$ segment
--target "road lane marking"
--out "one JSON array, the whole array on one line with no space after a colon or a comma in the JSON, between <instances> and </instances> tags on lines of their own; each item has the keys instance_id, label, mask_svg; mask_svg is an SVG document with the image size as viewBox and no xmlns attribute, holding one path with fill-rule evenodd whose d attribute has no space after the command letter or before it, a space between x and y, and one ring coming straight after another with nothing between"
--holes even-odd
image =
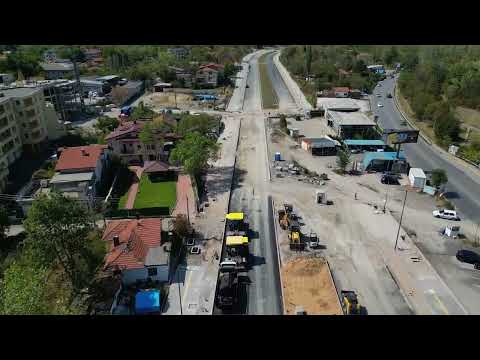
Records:
<instances>
[{"instance_id":1,"label":"road lane marking","mask_svg":"<svg viewBox=\"0 0 480 360\"><path fill-rule=\"evenodd\" d=\"M449 313L445 306L436 293L433 289L428 290L428 291L431 295L432 293L432 295L440 307L442 311L443 311L445 315L448 315Z\"/></svg>"}]
</instances>

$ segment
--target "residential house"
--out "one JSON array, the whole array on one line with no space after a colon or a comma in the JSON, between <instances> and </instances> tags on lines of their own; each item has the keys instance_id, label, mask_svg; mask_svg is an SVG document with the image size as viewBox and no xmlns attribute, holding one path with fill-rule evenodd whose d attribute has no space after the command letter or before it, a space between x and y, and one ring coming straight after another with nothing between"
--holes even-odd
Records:
<instances>
[{"instance_id":1,"label":"residential house","mask_svg":"<svg viewBox=\"0 0 480 360\"><path fill-rule=\"evenodd\" d=\"M190 53L190 49L182 47L179 47L175 48L168 48L167 51L171 54L175 56L176 60L183 60L188 57L188 56Z\"/></svg>"},{"instance_id":2,"label":"residential house","mask_svg":"<svg viewBox=\"0 0 480 360\"><path fill-rule=\"evenodd\" d=\"M124 164L143 163L144 161L167 160L169 150L176 141L181 137L171 133L156 133L154 139L154 143L150 144L143 144L139 138L140 133L147 121L138 120L123 123L105 138L113 154L118 156Z\"/></svg>"},{"instance_id":3,"label":"residential house","mask_svg":"<svg viewBox=\"0 0 480 360\"><path fill-rule=\"evenodd\" d=\"M341 145L338 141L333 139L328 136L326 136L319 138L304 138L301 142L301 146L305 151L309 152L313 155L318 155L322 156L329 155L335 155L337 148Z\"/></svg>"},{"instance_id":4,"label":"residential house","mask_svg":"<svg viewBox=\"0 0 480 360\"><path fill-rule=\"evenodd\" d=\"M175 73L176 80L183 81L185 87L190 87L192 86L192 82L193 76L191 72L182 68L175 67L171 66L169 66L169 70L170 70Z\"/></svg>"},{"instance_id":5,"label":"residential house","mask_svg":"<svg viewBox=\"0 0 480 360\"><path fill-rule=\"evenodd\" d=\"M102 50L97 48L87 48L82 50L85 56L86 61L89 61L97 59L102 57Z\"/></svg>"},{"instance_id":6,"label":"residential house","mask_svg":"<svg viewBox=\"0 0 480 360\"><path fill-rule=\"evenodd\" d=\"M41 63L40 65L45 73L45 78L48 80L62 79L74 77L74 65L70 61L66 62L59 62Z\"/></svg>"},{"instance_id":7,"label":"residential house","mask_svg":"<svg viewBox=\"0 0 480 360\"><path fill-rule=\"evenodd\" d=\"M162 243L162 220L159 218L145 218L138 220L113 220L108 223L103 236L103 240L107 242L109 249L105 259L104 267L104 271L120 274L124 285L130 285L140 281L145 281L150 280L162 282L168 282L169 278L169 244Z\"/></svg>"},{"instance_id":8,"label":"residential house","mask_svg":"<svg viewBox=\"0 0 480 360\"><path fill-rule=\"evenodd\" d=\"M334 87L333 89L334 97L339 98L345 98L349 97L350 89L347 87Z\"/></svg>"},{"instance_id":9,"label":"residential house","mask_svg":"<svg viewBox=\"0 0 480 360\"><path fill-rule=\"evenodd\" d=\"M102 182L104 173L109 164L109 155L106 145L90 145L88 146L71 147L63 149L59 149L60 154L55 169L56 172L50 181L51 187L67 196L78 199L93 201Z\"/></svg>"},{"instance_id":10,"label":"residential house","mask_svg":"<svg viewBox=\"0 0 480 360\"><path fill-rule=\"evenodd\" d=\"M207 87L217 87L218 83L219 73L223 72L224 66L217 64L212 63L200 66L196 74L195 78L197 85Z\"/></svg>"}]
</instances>

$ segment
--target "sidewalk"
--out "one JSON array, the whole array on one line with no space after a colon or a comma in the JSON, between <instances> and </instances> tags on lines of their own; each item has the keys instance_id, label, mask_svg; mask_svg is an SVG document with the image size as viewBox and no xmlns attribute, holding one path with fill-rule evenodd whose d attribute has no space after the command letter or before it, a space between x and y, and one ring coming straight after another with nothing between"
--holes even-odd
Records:
<instances>
[{"instance_id":1,"label":"sidewalk","mask_svg":"<svg viewBox=\"0 0 480 360\"><path fill-rule=\"evenodd\" d=\"M179 214L183 214L188 215L190 219L194 219L197 215L197 212L194 193L190 176L188 175L179 175L177 181L176 185L177 201L175 208L172 214L174 216Z\"/></svg>"},{"instance_id":2,"label":"sidewalk","mask_svg":"<svg viewBox=\"0 0 480 360\"><path fill-rule=\"evenodd\" d=\"M407 302L416 315L464 315L468 314L465 309L432 266L419 250L402 228L400 231L397 250L394 250L396 232L384 238L386 240L379 248L383 256L388 269L397 284L401 290ZM398 228L398 223L388 211L386 215L382 215L382 226L386 226L391 229Z\"/></svg>"},{"instance_id":3,"label":"sidewalk","mask_svg":"<svg viewBox=\"0 0 480 360\"><path fill-rule=\"evenodd\" d=\"M143 171L143 167L135 166L131 166L130 169L135 171L136 175L136 178L130 188L129 191L128 195L127 200L124 207L126 209L133 209L134 204L138 190L138 189Z\"/></svg>"}]
</instances>

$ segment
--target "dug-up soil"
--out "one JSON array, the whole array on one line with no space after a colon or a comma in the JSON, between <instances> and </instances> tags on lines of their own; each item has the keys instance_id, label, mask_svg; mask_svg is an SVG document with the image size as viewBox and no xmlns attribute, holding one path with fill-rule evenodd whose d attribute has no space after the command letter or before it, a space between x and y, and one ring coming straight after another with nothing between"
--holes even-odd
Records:
<instances>
[{"instance_id":1,"label":"dug-up soil","mask_svg":"<svg viewBox=\"0 0 480 360\"><path fill-rule=\"evenodd\" d=\"M295 315L296 306L301 306L306 311L307 315L343 315L336 290L332 279L328 265L324 258L297 258L286 263L282 268L282 276L284 292L284 305L287 315Z\"/></svg>"}]
</instances>

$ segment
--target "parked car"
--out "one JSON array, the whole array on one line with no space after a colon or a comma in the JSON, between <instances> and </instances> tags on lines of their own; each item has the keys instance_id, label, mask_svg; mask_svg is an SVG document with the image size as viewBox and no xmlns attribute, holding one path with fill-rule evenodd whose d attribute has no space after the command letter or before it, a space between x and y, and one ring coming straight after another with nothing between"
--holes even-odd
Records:
<instances>
[{"instance_id":1,"label":"parked car","mask_svg":"<svg viewBox=\"0 0 480 360\"><path fill-rule=\"evenodd\" d=\"M387 98L392 98L392 94L390 93L388 93L387 96Z\"/></svg>"},{"instance_id":2,"label":"parked car","mask_svg":"<svg viewBox=\"0 0 480 360\"><path fill-rule=\"evenodd\" d=\"M381 97L381 94L376 94L377 97Z\"/></svg>"},{"instance_id":3,"label":"parked car","mask_svg":"<svg viewBox=\"0 0 480 360\"><path fill-rule=\"evenodd\" d=\"M379 108L384 106L382 105L384 104L379 103L377 105Z\"/></svg>"},{"instance_id":4,"label":"parked car","mask_svg":"<svg viewBox=\"0 0 480 360\"><path fill-rule=\"evenodd\" d=\"M382 184L393 185L398 185L399 183L398 178L396 175L392 174L383 174L381 178L381 182Z\"/></svg>"},{"instance_id":5,"label":"parked car","mask_svg":"<svg viewBox=\"0 0 480 360\"><path fill-rule=\"evenodd\" d=\"M435 210L432 212L434 217L439 218L450 220L460 221L460 217L457 215L456 211L452 210L444 209L440 209L442 210Z\"/></svg>"},{"instance_id":6,"label":"parked car","mask_svg":"<svg viewBox=\"0 0 480 360\"><path fill-rule=\"evenodd\" d=\"M456 257L458 261L474 265L474 268L478 270L479 268L480 270L480 255L472 251L468 250L460 250L456 253Z\"/></svg>"}]
</instances>

